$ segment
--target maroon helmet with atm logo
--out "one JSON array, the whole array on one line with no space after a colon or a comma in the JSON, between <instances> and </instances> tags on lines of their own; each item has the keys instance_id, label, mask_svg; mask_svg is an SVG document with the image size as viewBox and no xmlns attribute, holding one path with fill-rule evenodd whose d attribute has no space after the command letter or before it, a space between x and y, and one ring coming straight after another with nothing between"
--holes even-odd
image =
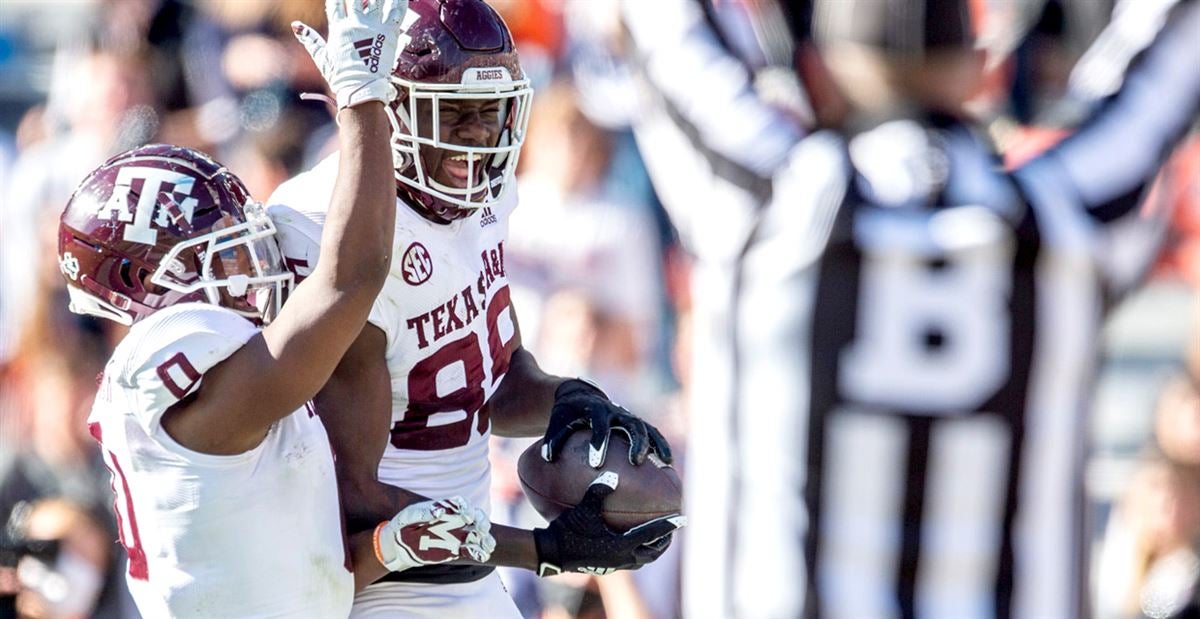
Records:
<instances>
[{"instance_id":1,"label":"maroon helmet with atm logo","mask_svg":"<svg viewBox=\"0 0 1200 619\"><path fill-rule=\"evenodd\" d=\"M512 37L502 18L482 0L412 0L405 18L399 58L391 79L399 94L389 113L393 128L392 145L397 179L401 192L438 217L447 220L458 219L499 199L511 184L528 123L532 91L522 71ZM440 121L443 117L443 101L499 100L498 137L491 145L441 139ZM428 148L441 149L452 154L446 157L465 163L466 187L455 187L437 181L429 165Z\"/></svg>"},{"instance_id":2,"label":"maroon helmet with atm logo","mask_svg":"<svg viewBox=\"0 0 1200 619\"><path fill-rule=\"evenodd\" d=\"M276 313L292 283L292 275L283 267L273 225L260 204L253 201L243 183L221 165L196 150L166 145L148 145L117 155L89 174L73 193L61 217L58 238L59 267L67 281L72 311L108 318L127 325L156 311L177 303L197 301L221 305L257 322L267 323Z\"/></svg>"}]
</instances>

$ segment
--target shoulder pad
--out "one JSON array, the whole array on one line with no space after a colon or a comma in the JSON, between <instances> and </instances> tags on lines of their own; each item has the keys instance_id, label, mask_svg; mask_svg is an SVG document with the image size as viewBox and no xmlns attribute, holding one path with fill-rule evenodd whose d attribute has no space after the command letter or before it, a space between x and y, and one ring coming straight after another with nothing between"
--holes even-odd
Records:
<instances>
[{"instance_id":1,"label":"shoulder pad","mask_svg":"<svg viewBox=\"0 0 1200 619\"><path fill-rule=\"evenodd\" d=\"M168 408L198 389L204 373L226 359L258 332L258 327L237 313L219 306L203 303L186 303L162 310L135 324L114 352L109 368L117 373L114 386L125 391L133 414L147 433L152 435L157 429L162 415Z\"/></svg>"},{"instance_id":2,"label":"shoulder pad","mask_svg":"<svg viewBox=\"0 0 1200 619\"><path fill-rule=\"evenodd\" d=\"M334 153L310 169L282 183L272 194L267 202L267 211L275 221L277 206L284 206L316 223L318 228L323 226L337 177L338 165L338 154Z\"/></svg>"},{"instance_id":3,"label":"shoulder pad","mask_svg":"<svg viewBox=\"0 0 1200 619\"><path fill-rule=\"evenodd\" d=\"M319 220L313 218L312 213L302 212L284 204L275 204L268 208L268 214L276 227L275 237L287 268L295 275L297 285L313 272L317 264L320 252L320 242L324 218L324 213L319 214Z\"/></svg>"}]
</instances>

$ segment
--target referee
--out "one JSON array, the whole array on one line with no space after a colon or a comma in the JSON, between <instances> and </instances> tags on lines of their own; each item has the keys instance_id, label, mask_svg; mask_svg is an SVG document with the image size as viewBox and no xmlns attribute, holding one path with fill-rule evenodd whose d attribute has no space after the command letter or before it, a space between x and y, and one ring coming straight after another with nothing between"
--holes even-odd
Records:
<instances>
[{"instance_id":1,"label":"referee","mask_svg":"<svg viewBox=\"0 0 1200 619\"><path fill-rule=\"evenodd\" d=\"M690 521L685 572L685 609L688 617L952 617L1087 617L1083 479L1089 390L1094 372L1098 330L1106 313L1140 278L1157 251L1167 213L1139 208L1153 177L1200 112L1200 1L1177 2L1129 64L1121 84L1068 139L1010 174L962 108L984 71L967 0L815 0L812 16L817 55L803 64L813 100L835 92L845 111L836 130L810 131L757 97L750 74L722 38L702 0L622 2L628 59L638 67L647 105L635 128L657 189L696 259L695 385L687 492Z\"/></svg>"}]
</instances>

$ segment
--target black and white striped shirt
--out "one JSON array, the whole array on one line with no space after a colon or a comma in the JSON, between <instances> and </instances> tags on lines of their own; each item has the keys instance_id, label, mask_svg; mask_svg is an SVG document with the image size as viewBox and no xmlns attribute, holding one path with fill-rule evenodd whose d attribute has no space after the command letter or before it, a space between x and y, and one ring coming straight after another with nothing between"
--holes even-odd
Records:
<instances>
[{"instance_id":1,"label":"black and white striped shirt","mask_svg":"<svg viewBox=\"0 0 1200 619\"><path fill-rule=\"evenodd\" d=\"M726 49L696 0L624 2L625 19L648 96L637 134L657 188L688 246L697 254L694 392L687 495L689 518L684 608L691 617L1076 617L1086 615L1083 492L1087 400L1094 370L1098 328L1108 308L1139 280L1161 241L1165 218L1139 209L1157 169L1200 112L1200 2L1180 3L1152 44L1131 65L1120 88L1067 140L1011 173L1004 172L991 146L964 123L935 115L892 121L851 137L832 132L810 134L756 98L749 74Z\"/></svg>"}]
</instances>

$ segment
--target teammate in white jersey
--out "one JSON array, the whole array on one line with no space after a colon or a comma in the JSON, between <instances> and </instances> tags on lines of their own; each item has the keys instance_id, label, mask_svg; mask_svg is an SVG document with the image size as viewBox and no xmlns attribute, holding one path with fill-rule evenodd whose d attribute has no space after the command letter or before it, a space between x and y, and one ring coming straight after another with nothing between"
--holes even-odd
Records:
<instances>
[{"instance_id":1,"label":"teammate in white jersey","mask_svg":"<svg viewBox=\"0 0 1200 619\"><path fill-rule=\"evenodd\" d=\"M106 366L89 425L112 472L121 542L129 554L128 584L140 611L145 617L345 617L356 586L391 571L468 556L485 561L493 544L484 516L460 498L416 504L380 521L373 530L345 539L330 443L309 402L365 323L371 304L386 278L395 208L393 190L368 181L391 170L384 105L395 95L385 76L358 55L354 42L369 39L376 64L392 60L406 2L329 1L330 43L300 24L296 31L338 96L342 167L330 199L328 233L320 268L281 305L293 279L282 264L271 221L237 178L203 153L155 144L118 155L88 176L69 201L60 224L59 259L74 310L133 325Z\"/></svg>"},{"instance_id":2,"label":"teammate in white jersey","mask_svg":"<svg viewBox=\"0 0 1200 619\"><path fill-rule=\"evenodd\" d=\"M592 428L592 466L603 465L610 429L622 431L631 438L631 453L618 455L640 464L652 450L669 462L669 448L656 430L613 403L598 389L583 381L545 375L523 348L507 285L504 256L508 219L516 203L512 179L528 119L530 92L504 21L481 0L413 0L406 20L402 48L392 79L400 94L392 106L394 166L398 201L391 273L365 327L315 402L337 452L343 502L352 528L368 527L382 515L425 496L459 495L486 509L489 483L488 435L547 436L546 458L553 458L566 436L580 428ZM591 498L542 529L531 531L496 526L495 564L525 567L546 575L566 570L602 570L637 567L661 555L682 518L665 518L621 535L604 527L595 510L610 487L594 483ZM354 616L425 617L519 616L490 566L457 564L413 569L366 588L356 598ZM287 262L303 278L324 259L321 238L325 206L341 164L333 157L278 188L269 205Z\"/></svg>"}]
</instances>

